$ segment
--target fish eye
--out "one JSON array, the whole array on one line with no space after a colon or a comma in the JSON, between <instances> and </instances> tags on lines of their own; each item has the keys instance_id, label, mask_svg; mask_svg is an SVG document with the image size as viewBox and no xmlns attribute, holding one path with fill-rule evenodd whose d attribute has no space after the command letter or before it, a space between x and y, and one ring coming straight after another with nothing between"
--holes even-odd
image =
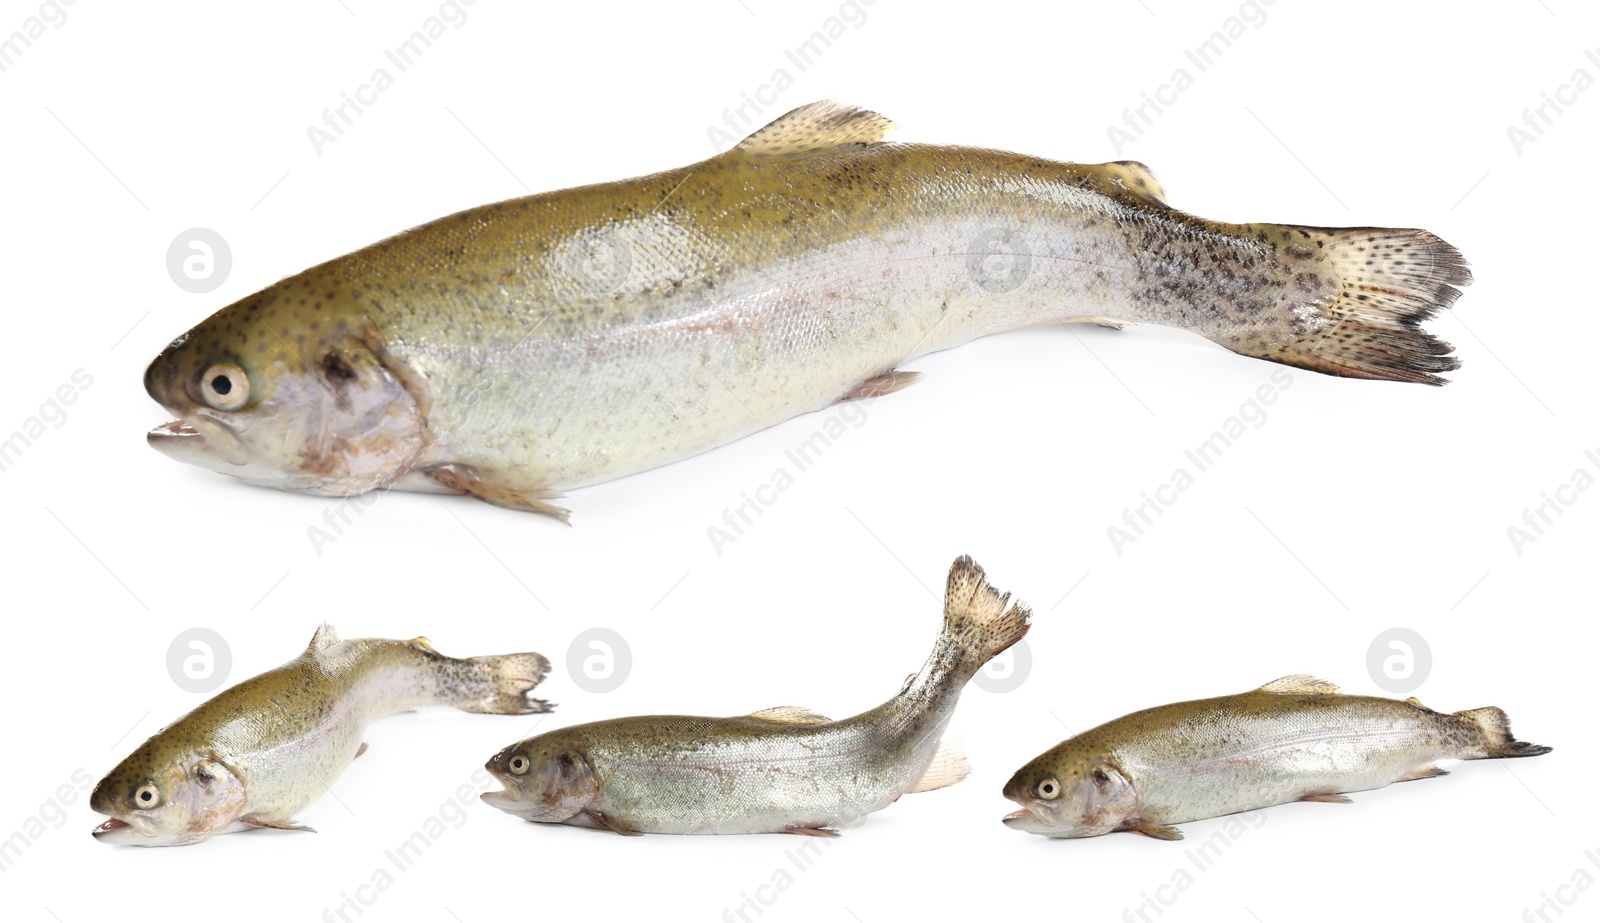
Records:
<instances>
[{"instance_id":1,"label":"fish eye","mask_svg":"<svg viewBox=\"0 0 1600 923\"><path fill-rule=\"evenodd\" d=\"M146 783L137 788L134 793L133 798L135 805L140 808L154 808L160 803L160 791L154 784Z\"/></svg>"},{"instance_id":2,"label":"fish eye","mask_svg":"<svg viewBox=\"0 0 1600 923\"><path fill-rule=\"evenodd\" d=\"M1036 790L1039 797L1046 800L1052 800L1058 797L1061 792L1061 787L1059 782L1053 778L1047 778L1039 783Z\"/></svg>"},{"instance_id":3,"label":"fish eye","mask_svg":"<svg viewBox=\"0 0 1600 923\"><path fill-rule=\"evenodd\" d=\"M241 368L231 363L218 363L213 365L204 372L200 382L201 395L206 404L214 409L226 411L237 410L245 404L249 396L249 380Z\"/></svg>"},{"instance_id":4,"label":"fish eye","mask_svg":"<svg viewBox=\"0 0 1600 923\"><path fill-rule=\"evenodd\" d=\"M519 754L510 759L507 764L509 771L516 775L522 775L527 773L530 767L530 763L526 756Z\"/></svg>"}]
</instances>

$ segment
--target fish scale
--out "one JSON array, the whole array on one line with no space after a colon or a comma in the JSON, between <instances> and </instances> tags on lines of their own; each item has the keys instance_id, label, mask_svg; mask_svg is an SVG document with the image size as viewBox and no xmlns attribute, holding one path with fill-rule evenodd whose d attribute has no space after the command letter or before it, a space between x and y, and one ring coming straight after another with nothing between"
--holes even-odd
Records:
<instances>
[{"instance_id":1,"label":"fish scale","mask_svg":"<svg viewBox=\"0 0 1600 923\"><path fill-rule=\"evenodd\" d=\"M907 361L990 334L1044 323L1155 323L1190 330L1239 353L1338 375L1432 383L1458 363L1419 323L1451 305L1471 276L1457 250L1423 230L1220 223L1173 210L1150 170L1131 161L1086 166L984 149L884 141L892 122L864 110L820 102L791 112L722 155L664 173L486 205L438 220L288 278L216 313L161 353L146 372L146 390L180 419L151 432L151 444L175 456L258 484L338 496L389 487L470 494L500 505L560 515L554 495L682 459L843 399L905 388L913 376L887 377Z\"/></svg>"},{"instance_id":2,"label":"fish scale","mask_svg":"<svg viewBox=\"0 0 1600 923\"><path fill-rule=\"evenodd\" d=\"M1026 635L1031 615L988 584L983 572L969 557L956 560L948 576L943 630L923 667L889 702L850 718L833 721L802 708L783 707L735 717L639 716L588 723L541 734L502 749L486 765L504 789L483 794L484 802L529 821L599 828L622 833L698 834L787 833L827 835L895 802L903 794L930 790L959 782L968 772L958 747L943 738L965 683L986 663Z\"/></svg>"},{"instance_id":3,"label":"fish scale","mask_svg":"<svg viewBox=\"0 0 1600 923\"><path fill-rule=\"evenodd\" d=\"M527 714L549 711L549 704L528 695L550 670L548 660L536 653L457 659L438 654L427 640L342 639L325 623L299 658L223 691L147 740L100 781L90 799L92 810L113 818L95 831L97 839L143 846L189 845L220 834L260 827L304 829L295 816L322 795L365 748L363 738L371 721L418 707L442 705L476 713Z\"/></svg>"},{"instance_id":4,"label":"fish scale","mask_svg":"<svg viewBox=\"0 0 1600 923\"><path fill-rule=\"evenodd\" d=\"M1013 828L1048 836L1080 838L1124 829L1166 839L1182 837L1172 825L1303 800L1341 801L1344 793L1374 790L1393 783L1444 774L1437 761L1538 756L1551 749L1514 739L1505 713L1493 706L1451 714L1436 712L1418 702L1342 694L1336 686L1308 676L1294 674L1243 694L1166 705L1131 713L1066 740L1017 771L1003 793L1025 809L1005 818Z\"/></svg>"}]
</instances>

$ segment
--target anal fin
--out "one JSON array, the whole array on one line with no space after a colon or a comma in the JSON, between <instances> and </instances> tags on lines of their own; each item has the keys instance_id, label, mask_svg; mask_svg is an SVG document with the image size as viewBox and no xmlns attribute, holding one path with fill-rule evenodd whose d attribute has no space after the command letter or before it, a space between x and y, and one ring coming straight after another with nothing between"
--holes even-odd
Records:
<instances>
[{"instance_id":1,"label":"anal fin","mask_svg":"<svg viewBox=\"0 0 1600 923\"><path fill-rule=\"evenodd\" d=\"M1433 764L1426 764L1408 770L1405 774L1394 780L1396 782L1412 781L1448 775L1449 771L1440 768Z\"/></svg>"},{"instance_id":2,"label":"anal fin","mask_svg":"<svg viewBox=\"0 0 1600 923\"><path fill-rule=\"evenodd\" d=\"M1066 324L1090 324L1116 330L1122 329L1126 326L1127 322L1104 316L1082 316L1068 318L1060 322Z\"/></svg>"},{"instance_id":3,"label":"anal fin","mask_svg":"<svg viewBox=\"0 0 1600 923\"><path fill-rule=\"evenodd\" d=\"M1301 797L1299 800L1303 802L1347 804L1352 803L1352 799L1343 794L1335 793L1312 793Z\"/></svg>"},{"instance_id":4,"label":"anal fin","mask_svg":"<svg viewBox=\"0 0 1600 923\"><path fill-rule=\"evenodd\" d=\"M545 502L563 495L554 491L517 489L495 484L482 478L479 472L469 465L450 463L430 467L423 472L435 482L456 492L472 496L497 506L515 510L545 514L570 524L570 510Z\"/></svg>"},{"instance_id":5,"label":"anal fin","mask_svg":"<svg viewBox=\"0 0 1600 923\"><path fill-rule=\"evenodd\" d=\"M933 756L925 770L908 791L914 793L930 791L956 784L966 778L970 773L970 767L959 742L946 738L939 741Z\"/></svg>"}]
</instances>

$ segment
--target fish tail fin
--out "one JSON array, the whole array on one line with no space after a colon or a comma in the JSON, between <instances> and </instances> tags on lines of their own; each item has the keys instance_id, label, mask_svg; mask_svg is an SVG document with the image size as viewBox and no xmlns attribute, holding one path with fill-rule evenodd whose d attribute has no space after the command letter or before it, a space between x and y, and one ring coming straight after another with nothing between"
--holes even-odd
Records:
<instances>
[{"instance_id":1,"label":"fish tail fin","mask_svg":"<svg viewBox=\"0 0 1600 923\"><path fill-rule=\"evenodd\" d=\"M1246 229L1275 250L1293 276L1286 279L1282 321L1238 335L1213 338L1236 352L1337 376L1441 385L1448 381L1439 374L1460 368L1450 344L1422 330L1420 324L1452 306L1473 275L1459 250L1425 229L1325 228L1253 224Z\"/></svg>"},{"instance_id":2,"label":"fish tail fin","mask_svg":"<svg viewBox=\"0 0 1600 923\"><path fill-rule=\"evenodd\" d=\"M967 555L954 561L948 576L943 631L945 638L954 648L964 673L974 674L990 660L1015 644L1028 632L1031 621L1031 610L1019 603L1008 605L1011 594L998 591L988 583L983 569Z\"/></svg>"},{"instance_id":3,"label":"fish tail fin","mask_svg":"<svg viewBox=\"0 0 1600 923\"><path fill-rule=\"evenodd\" d=\"M550 662L541 654L529 652L505 655L483 656L451 661L451 705L463 711L488 714L529 714L550 712L554 704L531 696L532 691L551 670Z\"/></svg>"},{"instance_id":4,"label":"fish tail fin","mask_svg":"<svg viewBox=\"0 0 1600 923\"><path fill-rule=\"evenodd\" d=\"M1539 756L1551 752L1552 748L1515 739L1511 731L1510 719L1502 709L1491 706L1457 712L1456 715L1471 720L1482 733L1481 751L1464 758L1475 759L1513 758Z\"/></svg>"}]
</instances>

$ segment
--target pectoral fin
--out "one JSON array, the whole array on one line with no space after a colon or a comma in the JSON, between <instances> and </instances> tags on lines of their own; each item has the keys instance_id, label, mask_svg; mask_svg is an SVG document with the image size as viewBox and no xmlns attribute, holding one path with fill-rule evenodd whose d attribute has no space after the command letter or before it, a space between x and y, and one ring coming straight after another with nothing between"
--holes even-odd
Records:
<instances>
[{"instance_id":1,"label":"pectoral fin","mask_svg":"<svg viewBox=\"0 0 1600 923\"><path fill-rule=\"evenodd\" d=\"M563 495L552 491L518 489L495 484L486 479L472 466L450 463L430 467L423 472L435 482L453 491L475 497L491 504L514 510L540 513L551 516L569 524L570 510L544 502Z\"/></svg>"},{"instance_id":2,"label":"pectoral fin","mask_svg":"<svg viewBox=\"0 0 1600 923\"><path fill-rule=\"evenodd\" d=\"M256 815L246 815L239 818L238 822L251 827L266 828L315 833L314 829L292 820L281 820L269 819Z\"/></svg>"},{"instance_id":3,"label":"pectoral fin","mask_svg":"<svg viewBox=\"0 0 1600 923\"><path fill-rule=\"evenodd\" d=\"M643 836L642 832L617 818L595 810L589 810L584 812L585 817L598 829L608 830L626 836Z\"/></svg>"},{"instance_id":4,"label":"pectoral fin","mask_svg":"<svg viewBox=\"0 0 1600 923\"><path fill-rule=\"evenodd\" d=\"M1152 824L1136 820L1130 820L1117 827L1117 831L1137 833L1144 836L1160 840L1173 841L1184 839L1182 832L1173 826Z\"/></svg>"}]
</instances>

